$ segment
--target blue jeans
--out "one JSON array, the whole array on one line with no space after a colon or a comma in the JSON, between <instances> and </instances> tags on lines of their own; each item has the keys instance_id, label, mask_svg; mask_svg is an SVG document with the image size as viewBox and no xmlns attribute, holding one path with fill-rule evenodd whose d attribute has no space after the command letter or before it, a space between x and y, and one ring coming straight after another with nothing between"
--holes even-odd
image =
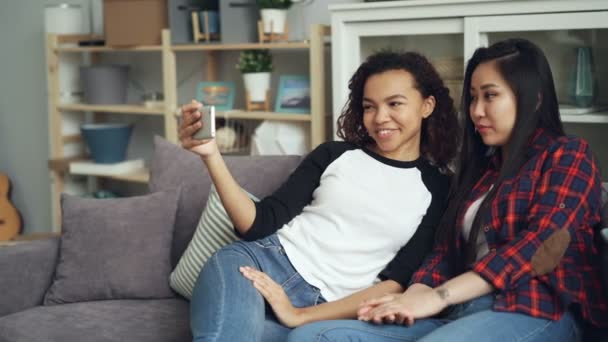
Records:
<instances>
[{"instance_id":1,"label":"blue jeans","mask_svg":"<svg viewBox=\"0 0 608 342\"><path fill-rule=\"evenodd\" d=\"M461 342L484 341L524 341L528 342L535 341L567 342L580 340L580 333L578 325L572 314L568 312L558 321L536 318L523 314L492 311L492 307L494 299L493 295L487 295L462 304L452 306L447 313L439 318L433 318L418 320L411 327L390 324L380 325L354 320L342 320L317 322L302 326L292 331L289 335L288 342L328 342L350 342L361 341L376 342L380 341Z\"/></svg>"},{"instance_id":2,"label":"blue jeans","mask_svg":"<svg viewBox=\"0 0 608 342\"><path fill-rule=\"evenodd\" d=\"M228 341L232 342L243 341L285 341L290 330L278 322L264 299L248 280L239 271L240 266L249 266L265 272L274 280L282 286L294 306L299 307L312 306L324 301L318 288L308 284L292 266L275 233L274 234L266 238L251 242L238 241L221 249L208 260L198 277L191 301L191 325L194 341Z\"/></svg>"}]
</instances>

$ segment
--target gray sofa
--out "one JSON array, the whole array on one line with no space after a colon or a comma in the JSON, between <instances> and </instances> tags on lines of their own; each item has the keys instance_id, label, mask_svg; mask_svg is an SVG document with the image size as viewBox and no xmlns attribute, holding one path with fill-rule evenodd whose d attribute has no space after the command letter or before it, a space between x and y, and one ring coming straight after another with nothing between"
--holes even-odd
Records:
<instances>
[{"instance_id":1,"label":"gray sofa","mask_svg":"<svg viewBox=\"0 0 608 342\"><path fill-rule=\"evenodd\" d=\"M0 342L19 342L46 341L50 342L95 341L166 342L191 340L189 329L189 309L188 302L176 294L172 298L131 300L127 299L82 302L47 306L42 305L44 296L52 281L60 245L58 238L31 242L9 247L0 247ZM199 158L156 136L154 154L151 166L150 192L154 192L181 187L171 247L171 264L175 266L191 238L205 204L210 186L210 181L206 174ZM227 157L227 163L240 184L251 193L259 197L271 193L300 162L300 156L265 156L261 157ZM602 338L597 335L590 340Z\"/></svg>"}]
</instances>

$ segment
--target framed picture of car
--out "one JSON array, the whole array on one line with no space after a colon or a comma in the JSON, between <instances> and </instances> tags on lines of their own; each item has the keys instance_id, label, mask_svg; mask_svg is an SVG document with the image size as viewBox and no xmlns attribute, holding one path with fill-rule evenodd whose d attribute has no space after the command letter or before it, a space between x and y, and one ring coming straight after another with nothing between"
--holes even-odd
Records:
<instances>
[{"instance_id":1,"label":"framed picture of car","mask_svg":"<svg viewBox=\"0 0 608 342\"><path fill-rule=\"evenodd\" d=\"M215 106L217 111L227 111L233 109L235 96L235 84L232 82L199 82L196 96L197 100L205 105Z\"/></svg>"},{"instance_id":2,"label":"framed picture of car","mask_svg":"<svg viewBox=\"0 0 608 342\"><path fill-rule=\"evenodd\" d=\"M310 113L311 108L310 89L310 81L308 76L302 75L281 75L279 79L278 93L275 106L275 112L284 113Z\"/></svg>"}]
</instances>

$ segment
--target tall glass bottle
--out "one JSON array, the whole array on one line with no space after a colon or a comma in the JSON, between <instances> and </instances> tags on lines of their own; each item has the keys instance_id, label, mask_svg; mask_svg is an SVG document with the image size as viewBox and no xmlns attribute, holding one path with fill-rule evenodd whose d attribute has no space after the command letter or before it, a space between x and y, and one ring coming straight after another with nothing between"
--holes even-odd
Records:
<instances>
[{"instance_id":1,"label":"tall glass bottle","mask_svg":"<svg viewBox=\"0 0 608 342\"><path fill-rule=\"evenodd\" d=\"M586 46L576 48L576 60L569 89L571 98L577 107L590 107L593 103L596 89L595 80L593 60L591 47Z\"/></svg>"}]
</instances>

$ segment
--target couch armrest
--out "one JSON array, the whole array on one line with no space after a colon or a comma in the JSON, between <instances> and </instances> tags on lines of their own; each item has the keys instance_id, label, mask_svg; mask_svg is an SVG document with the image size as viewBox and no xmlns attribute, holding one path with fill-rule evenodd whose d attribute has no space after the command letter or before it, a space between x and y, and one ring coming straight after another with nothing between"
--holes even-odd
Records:
<instances>
[{"instance_id":1,"label":"couch armrest","mask_svg":"<svg viewBox=\"0 0 608 342\"><path fill-rule=\"evenodd\" d=\"M48 238L50 239L18 242L13 245L4 246L0 247L0 317L29 308L36 306L41 304L45 293L51 283L58 255L59 238Z\"/></svg>"}]
</instances>

